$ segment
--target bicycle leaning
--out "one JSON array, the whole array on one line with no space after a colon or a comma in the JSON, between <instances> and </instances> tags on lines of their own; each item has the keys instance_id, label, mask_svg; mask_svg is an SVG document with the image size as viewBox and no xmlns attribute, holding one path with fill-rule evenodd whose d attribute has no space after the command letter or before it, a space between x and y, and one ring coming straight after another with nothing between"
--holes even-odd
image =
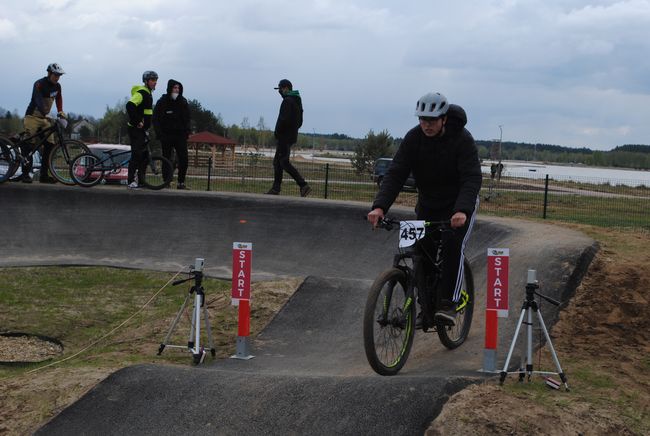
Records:
<instances>
[{"instance_id":1,"label":"bicycle leaning","mask_svg":"<svg viewBox=\"0 0 650 436\"><path fill-rule=\"evenodd\" d=\"M101 157L90 152L81 154L75 157L72 161L69 167L69 175L74 182L80 186L85 187L92 187L103 181L107 173L117 173L123 168L128 167L131 157L131 151L113 149L104 152ZM147 162L145 173L139 177L145 186L154 190L159 190L169 185L172 178L173 168L171 162L167 159L158 155L153 155L147 138L145 143L146 147L146 154L145 158Z\"/></svg>"},{"instance_id":2,"label":"bicycle leaning","mask_svg":"<svg viewBox=\"0 0 650 436\"><path fill-rule=\"evenodd\" d=\"M456 305L457 316L454 327L433 320L434 315L441 302L439 289L443 269L442 254L444 247L442 240L443 232L453 231L448 222L400 221L384 218L378 222L378 226L391 231L398 223L400 233L398 252L394 257L393 266L379 275L371 286L367 299L363 322L364 347L369 364L380 375L396 375L407 361L413 342L416 326L416 303L420 304L422 317L422 330L426 332L431 330L436 331L442 344L449 349L454 349L463 344L467 337L471 326L474 304L474 282L469 262L464 258L464 274L460 300ZM430 250L425 249L420 242L425 236L431 239Z\"/></svg>"},{"instance_id":3,"label":"bicycle leaning","mask_svg":"<svg viewBox=\"0 0 650 436\"><path fill-rule=\"evenodd\" d=\"M68 122L64 117L55 119L50 119L51 123L50 127L40 130L31 136L23 132L13 137L0 136L0 183L7 181L14 175L20 166L29 166L27 162L33 162L33 157L36 152L41 150L48 139L52 134L55 139L49 158L47 162L41 162L41 171L47 167L57 181L66 185L73 185L74 181L70 177L69 168L73 158L81 153L89 153L89 148L82 142L77 140L64 138L64 132ZM31 151L23 153L27 149Z\"/></svg>"}]
</instances>

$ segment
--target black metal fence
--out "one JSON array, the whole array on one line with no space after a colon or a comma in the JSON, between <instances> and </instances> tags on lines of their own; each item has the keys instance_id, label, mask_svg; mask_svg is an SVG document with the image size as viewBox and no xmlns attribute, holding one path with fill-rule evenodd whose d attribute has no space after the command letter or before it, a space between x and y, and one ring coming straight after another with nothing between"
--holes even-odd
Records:
<instances>
[{"instance_id":1,"label":"black metal fence","mask_svg":"<svg viewBox=\"0 0 650 436\"><path fill-rule=\"evenodd\" d=\"M632 180L611 180L581 177L551 177L543 174L533 177L529 174L510 172L498 180L485 173L480 197L481 201L480 213L492 215L537 218L591 224L606 227L624 227L650 229L650 188ZM232 163L213 165L211 158L206 159L203 165L190 165L186 183L189 189L255 193L264 193L270 189L273 179L272 159L255 155L239 157ZM348 164L338 162L320 163L295 159L291 161L313 188L310 197L329 199L358 201L371 203L378 189L370 174L359 174ZM284 173L282 195L299 196L298 186L288 174ZM402 192L395 203L414 207L418 193Z\"/></svg>"}]
</instances>

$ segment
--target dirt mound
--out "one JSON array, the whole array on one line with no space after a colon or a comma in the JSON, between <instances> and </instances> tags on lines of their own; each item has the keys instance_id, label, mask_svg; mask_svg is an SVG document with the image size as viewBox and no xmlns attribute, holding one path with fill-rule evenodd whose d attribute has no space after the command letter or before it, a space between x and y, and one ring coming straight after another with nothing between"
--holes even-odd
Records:
<instances>
[{"instance_id":1,"label":"dirt mound","mask_svg":"<svg viewBox=\"0 0 650 436\"><path fill-rule=\"evenodd\" d=\"M564 371L569 378L570 392L549 390L539 376L530 383L518 383L509 377L502 388L495 380L459 392L445 406L443 411L428 430L427 435L474 433L481 434L536 434L555 435L578 434L602 435L607 434L650 434L650 248L650 234L629 234L599 230L597 236L603 247L597 256L571 302L561 313L558 322L551 331L551 336ZM535 358L535 369L555 370L547 349L542 350Z\"/></svg>"}]
</instances>

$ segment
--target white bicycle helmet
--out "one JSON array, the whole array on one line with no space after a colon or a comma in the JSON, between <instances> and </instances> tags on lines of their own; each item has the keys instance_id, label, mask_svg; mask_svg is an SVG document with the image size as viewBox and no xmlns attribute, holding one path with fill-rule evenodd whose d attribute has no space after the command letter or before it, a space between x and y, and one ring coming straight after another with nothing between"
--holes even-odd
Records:
<instances>
[{"instance_id":1,"label":"white bicycle helmet","mask_svg":"<svg viewBox=\"0 0 650 436\"><path fill-rule=\"evenodd\" d=\"M53 73L58 75L62 75L66 73L58 63L52 63L47 66L47 72L49 73Z\"/></svg>"},{"instance_id":2,"label":"white bicycle helmet","mask_svg":"<svg viewBox=\"0 0 650 436\"><path fill-rule=\"evenodd\" d=\"M416 106L415 116L420 117L428 117L437 118L443 116L447 113L449 105L445 96L439 93L427 93L418 100Z\"/></svg>"}]
</instances>

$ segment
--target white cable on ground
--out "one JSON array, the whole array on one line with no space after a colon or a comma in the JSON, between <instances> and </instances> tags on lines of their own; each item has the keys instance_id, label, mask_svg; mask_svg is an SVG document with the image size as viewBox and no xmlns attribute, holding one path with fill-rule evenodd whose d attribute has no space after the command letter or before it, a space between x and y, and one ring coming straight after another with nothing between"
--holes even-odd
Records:
<instances>
[{"instance_id":1,"label":"white cable on ground","mask_svg":"<svg viewBox=\"0 0 650 436\"><path fill-rule=\"evenodd\" d=\"M27 375L35 372L67 361L79 355L97 344L112 334L127 323L141 312L171 283L185 268L184 268L179 271L148 300L144 305L128 318L119 325L98 339L76 353L63 359L51 363L28 371L27 370Z\"/></svg>"}]
</instances>

